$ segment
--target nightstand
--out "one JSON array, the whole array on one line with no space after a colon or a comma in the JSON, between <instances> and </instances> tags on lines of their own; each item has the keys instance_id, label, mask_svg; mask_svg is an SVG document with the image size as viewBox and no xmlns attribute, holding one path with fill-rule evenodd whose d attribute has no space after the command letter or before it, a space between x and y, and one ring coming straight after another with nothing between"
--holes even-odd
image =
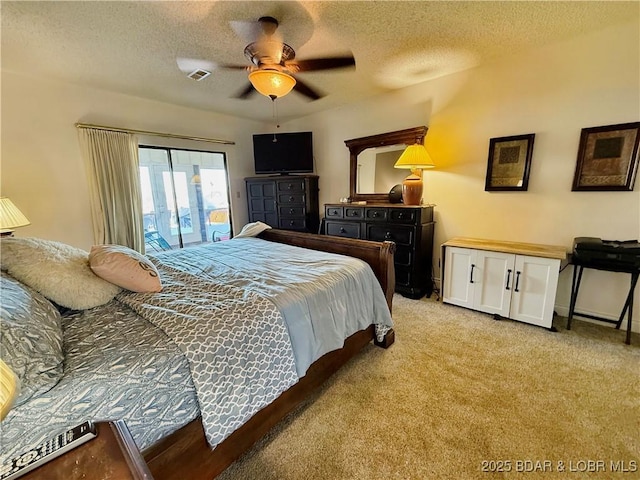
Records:
<instances>
[{"instance_id":1,"label":"nightstand","mask_svg":"<svg viewBox=\"0 0 640 480\"><path fill-rule=\"evenodd\" d=\"M96 423L97 437L54 459L20 478L26 480L153 480L153 478L140 454L124 421L117 421Z\"/></svg>"}]
</instances>

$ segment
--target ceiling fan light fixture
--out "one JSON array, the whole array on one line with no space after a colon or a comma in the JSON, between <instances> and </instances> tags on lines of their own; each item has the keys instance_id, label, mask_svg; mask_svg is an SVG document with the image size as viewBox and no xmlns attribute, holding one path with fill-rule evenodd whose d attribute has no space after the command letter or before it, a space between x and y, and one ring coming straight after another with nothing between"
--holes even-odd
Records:
<instances>
[{"instance_id":1,"label":"ceiling fan light fixture","mask_svg":"<svg viewBox=\"0 0 640 480\"><path fill-rule=\"evenodd\" d=\"M296 84L296 80L292 76L277 70L256 70L248 74L249 80L255 89L260 93L272 99L283 97L289 93Z\"/></svg>"}]
</instances>

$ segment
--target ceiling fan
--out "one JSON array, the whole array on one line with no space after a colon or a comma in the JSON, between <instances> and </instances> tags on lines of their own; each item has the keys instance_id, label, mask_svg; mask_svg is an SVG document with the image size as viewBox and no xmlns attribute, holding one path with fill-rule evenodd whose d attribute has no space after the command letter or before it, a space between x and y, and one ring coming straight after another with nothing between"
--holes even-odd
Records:
<instances>
[{"instance_id":1,"label":"ceiling fan","mask_svg":"<svg viewBox=\"0 0 640 480\"><path fill-rule=\"evenodd\" d=\"M242 69L249 72L249 84L234 97L247 100L256 90L274 100L289 93L292 89L312 100L317 100L325 95L294 76L299 72L306 72L337 69L355 66L355 58L351 55L301 60L295 60L295 50L289 45L283 42L277 30L279 23L274 17L265 16L250 24L248 29L256 31L258 39L245 47L244 54L251 66L222 64L218 65L208 63L217 68ZM209 73L204 70L204 75L195 71L192 78L201 79ZM246 28L246 23L238 21L236 26L242 23Z\"/></svg>"}]
</instances>

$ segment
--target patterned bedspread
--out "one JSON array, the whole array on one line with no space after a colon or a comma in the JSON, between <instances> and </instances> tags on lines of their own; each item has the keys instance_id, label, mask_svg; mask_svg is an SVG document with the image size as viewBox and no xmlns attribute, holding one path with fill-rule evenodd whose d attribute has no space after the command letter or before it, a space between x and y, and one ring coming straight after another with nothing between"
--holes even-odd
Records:
<instances>
[{"instance_id":1,"label":"patterned bedspread","mask_svg":"<svg viewBox=\"0 0 640 480\"><path fill-rule=\"evenodd\" d=\"M159 329L119 302L115 300L105 305L63 317L65 363L63 377L51 390L13 409L0 425L0 463L72 427L89 420L103 420L124 419L140 449L144 449L197 417L200 412L187 361L176 345Z\"/></svg>"},{"instance_id":2,"label":"patterned bedspread","mask_svg":"<svg viewBox=\"0 0 640 480\"><path fill-rule=\"evenodd\" d=\"M189 361L192 377L197 390L203 425L209 445L215 447L256 413L274 400L298 380L291 343L283 318L273 302L250 291L236 287L212 282L204 278L172 268L179 260L169 255L155 261L163 282L163 292L154 294L124 294L120 299L145 318L159 327L180 347ZM206 268L207 262L202 256L194 255L192 260L194 268Z\"/></svg>"}]
</instances>

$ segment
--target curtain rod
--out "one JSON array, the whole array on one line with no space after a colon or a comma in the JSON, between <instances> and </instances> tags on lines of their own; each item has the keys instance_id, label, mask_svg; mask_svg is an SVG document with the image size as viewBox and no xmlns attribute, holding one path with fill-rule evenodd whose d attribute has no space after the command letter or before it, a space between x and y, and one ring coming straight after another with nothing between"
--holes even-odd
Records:
<instances>
[{"instance_id":1,"label":"curtain rod","mask_svg":"<svg viewBox=\"0 0 640 480\"><path fill-rule=\"evenodd\" d=\"M204 137L197 137L174 134L150 131L130 129L103 126L90 124L78 123L74 124L78 128L88 128L111 131L157 136L168 138L191 140L228 145L236 145L233 141L208 138Z\"/></svg>"}]
</instances>

